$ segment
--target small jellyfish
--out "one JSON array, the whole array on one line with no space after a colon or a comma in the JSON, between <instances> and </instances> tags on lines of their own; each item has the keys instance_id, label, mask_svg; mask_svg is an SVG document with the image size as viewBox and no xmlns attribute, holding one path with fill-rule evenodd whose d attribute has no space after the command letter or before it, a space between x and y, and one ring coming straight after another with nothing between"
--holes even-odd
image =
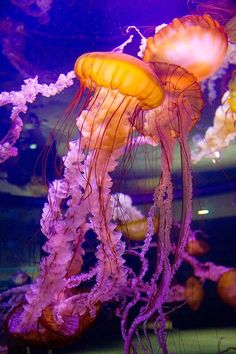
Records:
<instances>
[{"instance_id":1,"label":"small jellyfish","mask_svg":"<svg viewBox=\"0 0 236 354\"><path fill-rule=\"evenodd\" d=\"M146 218L142 218L137 220L124 222L125 223L118 224L117 229L118 230L128 239L132 241L140 241L144 240L147 233L147 220Z\"/></svg>"},{"instance_id":2,"label":"small jellyfish","mask_svg":"<svg viewBox=\"0 0 236 354\"><path fill-rule=\"evenodd\" d=\"M192 256L202 256L206 254L209 250L209 246L208 245L205 241L196 239L191 239L187 244L186 249L187 253Z\"/></svg>"},{"instance_id":3,"label":"small jellyfish","mask_svg":"<svg viewBox=\"0 0 236 354\"><path fill-rule=\"evenodd\" d=\"M132 241L143 241L145 238L147 234L148 228L148 223L147 218L141 218L139 219L125 222L118 224L117 229L118 230L122 232L126 238ZM154 221L154 231L157 232L158 230L158 221L157 217Z\"/></svg>"},{"instance_id":4,"label":"small jellyfish","mask_svg":"<svg viewBox=\"0 0 236 354\"><path fill-rule=\"evenodd\" d=\"M200 307L201 306L204 299L204 292L201 281L197 278L194 276L190 276L187 280L185 286L185 297L188 305L192 310L197 311Z\"/></svg>"},{"instance_id":5,"label":"small jellyfish","mask_svg":"<svg viewBox=\"0 0 236 354\"><path fill-rule=\"evenodd\" d=\"M230 269L222 274L219 279L218 282L217 287L217 291L222 301L228 305L236 309L236 269Z\"/></svg>"}]
</instances>

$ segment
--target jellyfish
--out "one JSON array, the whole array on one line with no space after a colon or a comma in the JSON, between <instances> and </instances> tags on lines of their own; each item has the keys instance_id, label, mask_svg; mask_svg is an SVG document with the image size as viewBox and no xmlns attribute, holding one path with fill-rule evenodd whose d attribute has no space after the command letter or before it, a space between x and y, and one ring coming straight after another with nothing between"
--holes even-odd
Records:
<instances>
[{"instance_id":1,"label":"jellyfish","mask_svg":"<svg viewBox=\"0 0 236 354\"><path fill-rule=\"evenodd\" d=\"M54 181L49 188L48 201L43 208L41 227L47 239L44 248L48 255L41 260L40 274L26 292L24 300L10 311L6 325L10 334L17 339L47 346L62 341L69 341L80 335L95 319L103 302L114 300L122 300L120 305L121 327L124 340L124 352L128 354L135 351L132 340L140 325L144 325L155 316L155 331L163 353L167 353L165 333L165 314L163 306L167 299L173 278L181 263L190 231L192 186L191 173L191 156L187 140L189 133L200 117L203 106L201 89L198 81L211 75L221 64L227 48L227 36L219 24L208 16L187 16L172 23L159 31L152 39L148 39L143 61L119 52L101 52L84 54L75 62L75 73L81 85L73 105L79 109L76 122L79 132L78 139L70 143L70 148L64 159L64 173L62 178ZM139 259L140 269L136 272L125 264L125 245L120 232L112 221L111 179L110 174L115 168L119 159L132 144L132 134L134 130L154 145L160 144L161 152L161 177L153 197L153 203L146 221L142 222L146 233L141 247L132 254ZM183 202L178 241L174 246L171 242L173 186L172 181L173 152L177 142L179 143L183 178ZM88 230L92 230L97 241L94 264L86 269L84 244ZM154 236L155 242L154 268L151 267L149 253ZM204 56L199 54L199 47L203 43L207 46L212 43L213 49L204 51Z\"/></svg>"},{"instance_id":2,"label":"jellyfish","mask_svg":"<svg viewBox=\"0 0 236 354\"><path fill-rule=\"evenodd\" d=\"M147 45L144 54L144 61L150 62L157 61L161 61L182 66L191 73L194 74L198 81L205 79L215 73L223 63L226 53L228 45L228 38L223 27L216 21L212 19L209 15L197 16L192 15L173 20L171 24L163 28L152 37L147 39Z\"/></svg>"},{"instance_id":3,"label":"jellyfish","mask_svg":"<svg viewBox=\"0 0 236 354\"><path fill-rule=\"evenodd\" d=\"M155 145L158 141L161 148L161 176L159 184L154 193L153 204L149 212L148 231L140 257L143 265L140 274L141 283L140 288L140 293L147 292L147 297L142 297L136 293L133 300L129 302L123 312L122 321L122 333L125 340L125 346L127 353L132 341L133 337L141 324L145 324L152 316L156 316L156 322L161 327L157 334L160 345L164 353L168 353L165 337L165 316L163 307L174 276L182 261L190 230L192 188L191 165L191 155L187 140L189 133L200 117L204 104L200 86L198 82L210 76L219 68L223 61L226 53L228 41L223 27L209 16L203 16L188 16L178 19L174 19L172 23L160 29L154 36L147 39L146 47L143 53L143 60L148 63L160 80L165 90L165 99L161 107L145 112L144 117L137 117L135 124L136 129L143 135L152 139ZM173 188L171 174L173 159L173 153L176 142L179 142L182 168L182 211L178 241L174 247L171 241ZM158 230L155 267L152 278L147 282L147 274L150 267L147 260L146 253L150 246L154 229L153 223L154 217L158 217ZM132 319L132 312L135 308L138 313L136 317ZM173 258L169 256L173 253Z\"/></svg>"},{"instance_id":4,"label":"jellyfish","mask_svg":"<svg viewBox=\"0 0 236 354\"><path fill-rule=\"evenodd\" d=\"M204 292L201 281L197 278L194 276L190 276L187 280L185 286L185 295L188 306L193 310L196 311L200 308L204 299Z\"/></svg>"},{"instance_id":5,"label":"jellyfish","mask_svg":"<svg viewBox=\"0 0 236 354\"><path fill-rule=\"evenodd\" d=\"M218 293L222 301L228 305L236 309L236 269L230 269L222 274L218 279L217 288Z\"/></svg>"},{"instance_id":6,"label":"jellyfish","mask_svg":"<svg viewBox=\"0 0 236 354\"><path fill-rule=\"evenodd\" d=\"M233 48L233 44L228 45L228 36L224 27L217 21L212 18L208 15L199 16L195 15L190 15L175 19L167 26L158 31L154 36L147 39L147 44L144 57L144 61L162 61L182 66L190 72L195 75L198 81L201 81L203 89L207 88L208 92L208 99L211 104L216 98L215 81L225 75L227 69L231 60Z\"/></svg>"},{"instance_id":7,"label":"jellyfish","mask_svg":"<svg viewBox=\"0 0 236 354\"><path fill-rule=\"evenodd\" d=\"M189 255L196 256L200 256L204 255L209 251L209 247L208 245L205 241L196 239L193 239L189 241L186 247L186 250Z\"/></svg>"},{"instance_id":8,"label":"jellyfish","mask_svg":"<svg viewBox=\"0 0 236 354\"><path fill-rule=\"evenodd\" d=\"M191 216L191 198L192 194L191 171L191 160L189 148L187 142L188 133L199 119L203 105L203 101L200 86L193 75L177 65L157 62L150 65L160 80L165 90L165 99L162 105L156 109L150 110L146 112L143 118L138 117L135 122L135 126L143 135L151 137L155 143L157 138L161 148L161 175L159 184L154 193L153 204L149 212L148 229L148 234L145 239L145 245L143 248L142 261L144 265L141 277L144 280L148 267L146 264L144 250L149 248L154 228L153 220L158 217L158 231L156 253L156 263L154 273L148 284L142 285L148 289L145 290L149 296L129 328L129 314L132 308L136 306L139 299L137 295L127 306L123 314L122 324L123 334L126 341L127 349L127 353L133 336L139 325L149 320L153 315L157 315L157 322L160 322L161 328L158 336L163 353L167 353L164 331L164 316L162 307L167 297L173 277L181 262L184 248L188 239ZM179 234L179 239L175 249L173 263L170 259L170 254L173 252L170 235L172 226L172 211L173 189L171 177L171 172L173 160L173 152L176 141L178 141L180 145L183 179L183 195L182 218Z\"/></svg>"},{"instance_id":9,"label":"jellyfish","mask_svg":"<svg viewBox=\"0 0 236 354\"><path fill-rule=\"evenodd\" d=\"M55 345L55 341L70 341L81 333L96 317L101 303L112 300L117 300L127 286L128 271L123 257L125 245L121 238L121 233L115 230L116 225L112 223L112 204L110 191L112 186L112 181L109 174L117 166L117 160L123 153L133 129L133 125L136 115L143 115L144 111L155 108L163 102L164 90L158 78L147 64L126 54L97 52L84 54L75 62L75 73L81 84L77 97L79 111L76 123L81 136L70 144L69 152L64 158L65 168L63 178L54 181L49 189L48 200L43 209L41 224L42 231L48 239L43 248L49 254L41 260L39 277L29 287L25 295L25 300L11 311L7 319L7 327L10 334L16 339L36 345ZM84 258L85 252L83 245L88 229L93 231L98 243L95 252L96 263L84 271Z\"/></svg>"}]
</instances>

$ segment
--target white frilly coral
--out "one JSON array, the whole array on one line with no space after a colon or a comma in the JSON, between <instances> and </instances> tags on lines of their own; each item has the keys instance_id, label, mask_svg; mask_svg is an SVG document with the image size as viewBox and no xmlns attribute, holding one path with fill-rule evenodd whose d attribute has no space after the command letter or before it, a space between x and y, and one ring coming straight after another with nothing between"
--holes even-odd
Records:
<instances>
[{"instance_id":1,"label":"white frilly coral","mask_svg":"<svg viewBox=\"0 0 236 354\"><path fill-rule=\"evenodd\" d=\"M192 152L192 161L196 163L196 162L200 161L203 157L210 158L214 161L220 155L220 151L228 146L232 140L236 137L236 126L235 128L236 120L236 113L231 111L228 99L229 101L230 94L228 90L222 97L222 104L217 108L213 122L213 126L208 128L203 139L197 141L195 146Z\"/></svg>"},{"instance_id":2,"label":"white frilly coral","mask_svg":"<svg viewBox=\"0 0 236 354\"><path fill-rule=\"evenodd\" d=\"M216 81L221 78L225 75L230 64L232 64L236 65L236 44L230 43L228 45L228 49L223 63L219 69L209 78L201 82L203 90L207 90L208 99L209 103L211 103L215 100L217 96L216 87Z\"/></svg>"}]
</instances>

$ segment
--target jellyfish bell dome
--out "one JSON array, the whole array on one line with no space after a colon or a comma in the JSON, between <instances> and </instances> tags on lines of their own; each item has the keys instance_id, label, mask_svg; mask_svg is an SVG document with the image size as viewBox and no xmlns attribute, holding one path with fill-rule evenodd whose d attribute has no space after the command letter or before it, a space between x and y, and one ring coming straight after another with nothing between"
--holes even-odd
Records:
<instances>
[{"instance_id":1,"label":"jellyfish bell dome","mask_svg":"<svg viewBox=\"0 0 236 354\"><path fill-rule=\"evenodd\" d=\"M178 117L181 117L181 123L183 131L187 134L194 126L199 119L204 105L201 89L194 75L186 70L185 68L172 64L157 62L149 64L150 66L159 78L165 90L165 98L163 104L155 109L145 112L143 134L152 138L160 140L160 127L166 131L169 138L175 139L180 136L180 127Z\"/></svg>"},{"instance_id":2,"label":"jellyfish bell dome","mask_svg":"<svg viewBox=\"0 0 236 354\"><path fill-rule=\"evenodd\" d=\"M222 274L218 280L217 289L219 296L223 302L232 307L236 310L236 269L230 269Z\"/></svg>"},{"instance_id":3,"label":"jellyfish bell dome","mask_svg":"<svg viewBox=\"0 0 236 354\"><path fill-rule=\"evenodd\" d=\"M212 19L209 15L198 16L190 15L174 19L171 23L160 30L154 36L147 39L147 44L143 58L145 62L155 62L159 61L179 65L183 67L193 74L200 81L209 77L222 65L225 57L228 45L228 39L225 30L217 21Z\"/></svg>"},{"instance_id":4,"label":"jellyfish bell dome","mask_svg":"<svg viewBox=\"0 0 236 354\"><path fill-rule=\"evenodd\" d=\"M185 295L186 301L188 305L192 310L197 311L200 307L201 306L204 299L204 291L200 280L194 276L190 276L187 280L185 286Z\"/></svg>"},{"instance_id":5,"label":"jellyfish bell dome","mask_svg":"<svg viewBox=\"0 0 236 354\"><path fill-rule=\"evenodd\" d=\"M162 103L164 96L164 91L157 77L148 64L138 59L126 54L114 52L93 52L82 55L78 58L75 64L75 73L82 85L89 89L94 94L87 108L82 113L77 121L77 125L84 139L87 139L90 149L108 150L110 151L122 147L126 142L131 129L130 121L132 116L141 111L152 109L158 106Z\"/></svg>"},{"instance_id":6,"label":"jellyfish bell dome","mask_svg":"<svg viewBox=\"0 0 236 354\"><path fill-rule=\"evenodd\" d=\"M130 55L117 52L91 52L80 56L76 61L74 69L77 76L87 87L95 89L101 87L109 88L113 90L117 90L125 96L132 96L137 98L142 109L151 109L159 106L163 99L163 89L157 77L146 63Z\"/></svg>"}]
</instances>

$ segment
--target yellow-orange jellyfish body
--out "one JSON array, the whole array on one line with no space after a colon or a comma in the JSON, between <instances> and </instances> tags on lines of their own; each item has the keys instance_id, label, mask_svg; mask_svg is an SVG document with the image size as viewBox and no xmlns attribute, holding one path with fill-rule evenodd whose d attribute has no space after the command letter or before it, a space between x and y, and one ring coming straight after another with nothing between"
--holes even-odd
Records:
<instances>
[{"instance_id":1,"label":"yellow-orange jellyfish body","mask_svg":"<svg viewBox=\"0 0 236 354\"><path fill-rule=\"evenodd\" d=\"M99 149L111 151L120 147L126 143L130 130L130 119L136 110L145 110L155 108L161 104L164 96L164 92L158 79L147 64L129 55L115 52L95 52L85 54L78 58L75 64L75 72L81 83L91 91L94 91L94 95L90 102L86 110L84 110L77 121L77 125L87 143L88 149Z\"/></svg>"},{"instance_id":2,"label":"yellow-orange jellyfish body","mask_svg":"<svg viewBox=\"0 0 236 354\"><path fill-rule=\"evenodd\" d=\"M169 135L169 137L174 139L184 135L187 136L189 131L192 129L200 117L204 104L201 89L195 77L182 67L171 64L158 62L149 64L159 78L165 90L165 99L162 105L156 109L148 111L145 115L144 126L144 134L149 136L154 139L157 138L160 140L160 135L165 134Z\"/></svg>"},{"instance_id":3,"label":"yellow-orange jellyfish body","mask_svg":"<svg viewBox=\"0 0 236 354\"><path fill-rule=\"evenodd\" d=\"M185 296L187 303L191 309L195 311L199 309L204 299L204 291L202 287L202 285L199 279L194 276L190 276L187 280L185 286Z\"/></svg>"},{"instance_id":4,"label":"yellow-orange jellyfish body","mask_svg":"<svg viewBox=\"0 0 236 354\"><path fill-rule=\"evenodd\" d=\"M170 24L163 28L152 37L147 39L147 45L144 54L144 61L149 62L165 62L182 66L190 72L194 74L198 81L205 79L213 74L223 63L226 53L228 45L228 39L224 28L215 20L214 20L208 15L198 16L190 15L178 19L174 19Z\"/></svg>"},{"instance_id":5,"label":"yellow-orange jellyfish body","mask_svg":"<svg viewBox=\"0 0 236 354\"><path fill-rule=\"evenodd\" d=\"M136 219L138 220L129 221L125 222L118 225L116 229L119 231L121 231L124 236L130 240L135 241L140 241L144 240L147 234L148 228L147 222L147 218ZM158 217L153 220L154 227L154 231L157 232L158 228Z\"/></svg>"},{"instance_id":6,"label":"yellow-orange jellyfish body","mask_svg":"<svg viewBox=\"0 0 236 354\"><path fill-rule=\"evenodd\" d=\"M193 239L189 241L186 247L186 251L189 255L194 256L202 256L206 254L209 250L209 246L208 245L205 241L196 239Z\"/></svg>"},{"instance_id":7,"label":"yellow-orange jellyfish body","mask_svg":"<svg viewBox=\"0 0 236 354\"><path fill-rule=\"evenodd\" d=\"M62 327L55 320L52 313L52 309L48 307L43 310L43 311L38 323L38 327L40 327L40 331L38 328L24 333L11 333L12 339L16 346L19 345L29 346L35 348L51 348L55 349L60 348L73 342L79 338L95 320L96 317L92 318L87 310L84 315L80 317L80 324L78 329L73 333L69 333L65 334ZM5 326L8 331L12 324L16 319L18 314L19 316L23 310L23 303L20 303L19 305L13 308L9 314L6 319ZM100 303L96 307L96 316L100 308ZM70 317L68 314L68 318Z\"/></svg>"},{"instance_id":8,"label":"yellow-orange jellyfish body","mask_svg":"<svg viewBox=\"0 0 236 354\"><path fill-rule=\"evenodd\" d=\"M218 281L217 288L218 293L222 301L235 309L236 309L236 269L231 269L222 274Z\"/></svg>"},{"instance_id":9,"label":"yellow-orange jellyfish body","mask_svg":"<svg viewBox=\"0 0 236 354\"><path fill-rule=\"evenodd\" d=\"M231 113L236 113L236 70L234 70L232 74L231 80L230 80L228 85L229 91L229 95L228 102ZM229 120L232 122L232 119ZM235 126L234 127L235 129Z\"/></svg>"}]
</instances>

